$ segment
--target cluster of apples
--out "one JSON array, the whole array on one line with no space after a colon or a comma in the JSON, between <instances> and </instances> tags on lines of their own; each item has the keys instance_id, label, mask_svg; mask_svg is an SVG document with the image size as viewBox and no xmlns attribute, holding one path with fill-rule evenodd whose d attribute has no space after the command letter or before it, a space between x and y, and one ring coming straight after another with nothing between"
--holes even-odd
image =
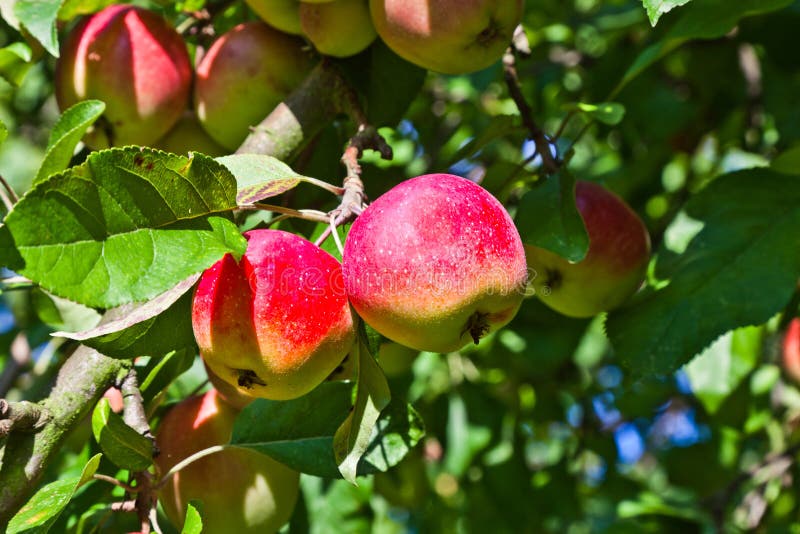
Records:
<instances>
[{"instance_id":1,"label":"cluster of apples","mask_svg":"<svg viewBox=\"0 0 800 534\"><path fill-rule=\"evenodd\" d=\"M217 38L193 69L183 39L165 19L154 12L130 5L112 5L82 20L66 37L56 68L56 98L62 110L84 99L98 99L106 103L104 116L84 140L93 149L133 144L153 146L181 154L193 149L213 156L236 150L253 127L300 84L315 63L307 42L324 55L344 57L363 51L378 36L399 55L424 68L450 74L467 73L487 67L500 58L522 16L523 0L246 0L263 21L240 24Z\"/></svg>"},{"instance_id":2,"label":"cluster of apples","mask_svg":"<svg viewBox=\"0 0 800 534\"><path fill-rule=\"evenodd\" d=\"M248 134L250 126L259 122L301 82L313 65L312 57L304 48L304 41L257 22L238 25L215 40L193 70L184 40L164 18L154 12L131 5L112 5L80 21L65 38L56 67L56 99L62 110L82 100L100 99L107 105L103 117L84 140L93 149L133 144L151 146L178 153L195 150L211 155L218 155L235 150Z\"/></svg>"}]
</instances>

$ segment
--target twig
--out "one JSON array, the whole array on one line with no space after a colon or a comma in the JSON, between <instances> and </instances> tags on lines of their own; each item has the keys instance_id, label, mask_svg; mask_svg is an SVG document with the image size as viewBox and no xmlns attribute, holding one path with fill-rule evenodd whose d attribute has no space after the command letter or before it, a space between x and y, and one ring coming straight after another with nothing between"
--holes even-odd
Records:
<instances>
[{"instance_id":1,"label":"twig","mask_svg":"<svg viewBox=\"0 0 800 534\"><path fill-rule=\"evenodd\" d=\"M2 175L0 175L0 182L5 190L7 195L8 199L6 199L4 194L4 201L9 200L11 201L11 207L9 210L18 202L19 198L14 190Z\"/></svg>"},{"instance_id":2,"label":"twig","mask_svg":"<svg viewBox=\"0 0 800 534\"><path fill-rule=\"evenodd\" d=\"M554 158L550 150L551 142L533 118L532 111L522 92L516 68L516 55L517 45L513 44L506 51L503 57L504 78L508 87L510 96L516 104L521 116L522 122L536 146L535 150L541 156L544 170L546 174L553 174L560 168L561 162ZM515 33L515 42L518 38L519 28Z\"/></svg>"},{"instance_id":3,"label":"twig","mask_svg":"<svg viewBox=\"0 0 800 534\"><path fill-rule=\"evenodd\" d=\"M151 440L155 446L155 438L151 430L144 407L143 400L138 385L138 381L135 369L131 368L121 383L119 388L123 399L123 419L125 423L145 437Z\"/></svg>"},{"instance_id":4,"label":"twig","mask_svg":"<svg viewBox=\"0 0 800 534\"><path fill-rule=\"evenodd\" d=\"M299 210L276 205L261 203L254 203L250 205L240 206L240 209L250 210L257 209L280 213L286 216L317 222L327 222L328 218L326 214L323 212L315 210L303 209Z\"/></svg>"},{"instance_id":5,"label":"twig","mask_svg":"<svg viewBox=\"0 0 800 534\"><path fill-rule=\"evenodd\" d=\"M134 494L140 491L140 488L132 486L113 477L103 474L95 473L92 477L93 479L103 481L124 489L126 492Z\"/></svg>"}]
</instances>

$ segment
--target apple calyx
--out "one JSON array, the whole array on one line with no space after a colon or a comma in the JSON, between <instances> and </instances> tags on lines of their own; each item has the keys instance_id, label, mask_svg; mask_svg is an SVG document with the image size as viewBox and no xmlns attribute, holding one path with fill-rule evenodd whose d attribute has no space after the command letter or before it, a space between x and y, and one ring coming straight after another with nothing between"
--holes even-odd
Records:
<instances>
[{"instance_id":1,"label":"apple calyx","mask_svg":"<svg viewBox=\"0 0 800 534\"><path fill-rule=\"evenodd\" d=\"M490 314L478 311L477 311L468 318L466 328L462 331L462 335L468 332L472 338L475 345L478 345L481 338L488 334L491 326L488 320Z\"/></svg>"}]
</instances>

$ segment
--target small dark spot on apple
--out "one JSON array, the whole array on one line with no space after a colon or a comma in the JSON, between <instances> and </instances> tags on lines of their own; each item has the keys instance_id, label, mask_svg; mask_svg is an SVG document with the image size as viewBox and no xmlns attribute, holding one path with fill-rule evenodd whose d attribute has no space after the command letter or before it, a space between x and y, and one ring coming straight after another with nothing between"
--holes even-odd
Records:
<instances>
[{"instance_id":1,"label":"small dark spot on apple","mask_svg":"<svg viewBox=\"0 0 800 534\"><path fill-rule=\"evenodd\" d=\"M563 280L563 276L561 272L557 270L553 269L548 269L546 272L546 276L545 285L549 287L551 290L555 290L559 288L562 284Z\"/></svg>"},{"instance_id":2,"label":"small dark spot on apple","mask_svg":"<svg viewBox=\"0 0 800 534\"><path fill-rule=\"evenodd\" d=\"M488 25L477 35L476 40L479 44L483 45L487 45L493 42L500 36L500 32L498 26L494 20L490 20Z\"/></svg>"},{"instance_id":3,"label":"small dark spot on apple","mask_svg":"<svg viewBox=\"0 0 800 534\"><path fill-rule=\"evenodd\" d=\"M253 370L239 369L234 370L238 375L237 384L241 387L248 389L250 389L255 385L265 386L268 384L258 377L258 376Z\"/></svg>"}]
</instances>

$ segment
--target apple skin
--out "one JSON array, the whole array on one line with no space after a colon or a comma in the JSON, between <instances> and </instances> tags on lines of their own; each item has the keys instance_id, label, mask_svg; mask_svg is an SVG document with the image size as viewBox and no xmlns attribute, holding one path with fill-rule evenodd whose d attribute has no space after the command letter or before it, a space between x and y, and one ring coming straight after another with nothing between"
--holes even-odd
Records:
<instances>
[{"instance_id":1,"label":"apple skin","mask_svg":"<svg viewBox=\"0 0 800 534\"><path fill-rule=\"evenodd\" d=\"M61 48L61 55L56 65L55 90L58 106L63 110L87 98L105 101L106 107L102 120L84 140L89 146L96 149L133 144L150 145L165 134L178 120L188 104L192 79L192 68L183 39L163 18L151 11L127 5L113 5L83 20L70 32Z\"/></svg>"},{"instance_id":2,"label":"apple skin","mask_svg":"<svg viewBox=\"0 0 800 534\"><path fill-rule=\"evenodd\" d=\"M348 57L356 54L364 50L374 41L377 36L371 20L368 4L368 0L336 0L328 3L301 3L299 12L301 25L304 34L321 54L337 57Z\"/></svg>"},{"instance_id":3,"label":"apple skin","mask_svg":"<svg viewBox=\"0 0 800 534\"><path fill-rule=\"evenodd\" d=\"M209 368L207 364L203 362L209 381L221 400L238 410L241 410L252 402L256 398L249 395L244 394L237 388L223 380L212 371Z\"/></svg>"},{"instance_id":4,"label":"apple skin","mask_svg":"<svg viewBox=\"0 0 800 534\"><path fill-rule=\"evenodd\" d=\"M203 128L194 113L187 110L179 120L166 134L154 144L155 148L176 154L185 155L191 152L197 152L214 157L225 155L228 151L211 138Z\"/></svg>"},{"instance_id":5,"label":"apple skin","mask_svg":"<svg viewBox=\"0 0 800 534\"><path fill-rule=\"evenodd\" d=\"M194 96L195 111L202 125L212 138L229 151L235 151L250 132L250 127L258 124L295 88L300 84L313 66L311 58L303 49L304 41L276 30L261 22L252 22L239 25L224 34L213 43L197 67Z\"/></svg>"},{"instance_id":6,"label":"apple skin","mask_svg":"<svg viewBox=\"0 0 800 534\"><path fill-rule=\"evenodd\" d=\"M286 33L297 35L302 35L299 10L300 5L298 0L245 0L249 7L265 22L274 28Z\"/></svg>"},{"instance_id":7,"label":"apple skin","mask_svg":"<svg viewBox=\"0 0 800 534\"><path fill-rule=\"evenodd\" d=\"M193 462L173 475L160 492L159 499L168 518L178 527L183 524L187 502L194 499L201 500L204 532L234 532L238 534L277 532L290 517L297 500L299 489L299 473L261 453L246 449L230 448L210 455ZM216 391L212 389L204 394L190 397L171 407L160 423L156 438L157 446L160 452L155 461L162 475L183 459L206 448L229 442L238 410L223 402Z\"/></svg>"},{"instance_id":8,"label":"apple skin","mask_svg":"<svg viewBox=\"0 0 800 534\"><path fill-rule=\"evenodd\" d=\"M640 287L645 275L650 256L650 239L645 225L635 212L619 197L598 184L579 180L576 184L576 206L584 222L589 239L589 248L584 259L577 263L573 263L547 250L529 245L525 246L528 265L532 273L531 284L535 293L545 305L565 315L573 317L588 317L616 308L624 302Z\"/></svg>"},{"instance_id":9,"label":"apple skin","mask_svg":"<svg viewBox=\"0 0 800 534\"><path fill-rule=\"evenodd\" d=\"M334 257L300 236L279 230L252 230L244 234L248 241L246 253L238 264L229 254L203 273L194 295L192 319L195 337L204 361L214 374L246 395L277 400L288 400L305 394L322 382L342 361L353 345L355 334L352 315L343 286L340 264Z\"/></svg>"},{"instance_id":10,"label":"apple skin","mask_svg":"<svg viewBox=\"0 0 800 534\"><path fill-rule=\"evenodd\" d=\"M790 321L786 331L782 346L782 360L784 369L791 378L800 383L800 318L795 318Z\"/></svg>"},{"instance_id":11,"label":"apple skin","mask_svg":"<svg viewBox=\"0 0 800 534\"><path fill-rule=\"evenodd\" d=\"M344 282L352 306L365 321L388 339L414 349L435 352L453 352L510 322L522 302L527 275L524 251L519 234L504 207L486 190L469 180L449 174L431 174L410 179L396 186L374 201L353 223L344 246L343 261Z\"/></svg>"},{"instance_id":12,"label":"apple skin","mask_svg":"<svg viewBox=\"0 0 800 534\"><path fill-rule=\"evenodd\" d=\"M485 68L499 60L511 42L514 30L521 20L524 0L370 0L370 9L374 26L378 34L393 51L405 59L426 69L446 74L465 74Z\"/></svg>"}]
</instances>

